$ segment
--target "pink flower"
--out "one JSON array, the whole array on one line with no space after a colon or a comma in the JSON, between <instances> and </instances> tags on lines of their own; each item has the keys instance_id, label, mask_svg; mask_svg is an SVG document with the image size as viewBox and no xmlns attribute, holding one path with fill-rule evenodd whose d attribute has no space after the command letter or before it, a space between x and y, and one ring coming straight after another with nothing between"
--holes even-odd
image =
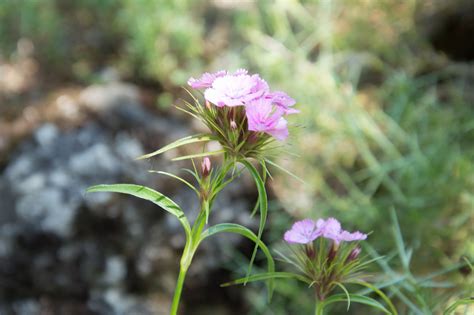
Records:
<instances>
[{"instance_id":1,"label":"pink flower","mask_svg":"<svg viewBox=\"0 0 474 315\"><path fill-rule=\"evenodd\" d=\"M228 75L216 78L213 82L211 87L207 89L204 94L206 100L214 104L219 107L228 106L235 106L244 105L249 102L262 96L269 90L268 84L257 75L253 75L251 76L246 74ZM243 73L243 70L238 70L237 73Z\"/></svg>"},{"instance_id":2,"label":"pink flower","mask_svg":"<svg viewBox=\"0 0 474 315\"><path fill-rule=\"evenodd\" d=\"M189 79L187 83L194 89L202 89L211 87L214 81L218 78L224 76L228 74L228 72L224 70L223 70L213 73L205 73L198 79L196 79L192 77Z\"/></svg>"},{"instance_id":3,"label":"pink flower","mask_svg":"<svg viewBox=\"0 0 474 315\"><path fill-rule=\"evenodd\" d=\"M342 229L339 221L334 218L330 218L325 221L323 219L321 223L318 227L321 230L322 236L328 239L332 239L337 245L342 241L348 241L346 242L361 240L365 240L368 236L358 231L351 233Z\"/></svg>"},{"instance_id":4,"label":"pink flower","mask_svg":"<svg viewBox=\"0 0 474 315\"><path fill-rule=\"evenodd\" d=\"M296 101L285 93L285 92L280 91L277 91L266 94L265 97L266 99L270 99L274 105L275 105L282 109L285 113L286 114L292 114L299 113L299 110L298 110L291 108L291 107L295 105Z\"/></svg>"},{"instance_id":5,"label":"pink flower","mask_svg":"<svg viewBox=\"0 0 474 315\"><path fill-rule=\"evenodd\" d=\"M310 219L305 219L294 223L291 229L285 232L284 236L284 240L289 243L293 243L306 244L310 243L314 240L320 236L320 232L317 226L316 222Z\"/></svg>"},{"instance_id":6,"label":"pink flower","mask_svg":"<svg viewBox=\"0 0 474 315\"><path fill-rule=\"evenodd\" d=\"M248 121L248 129L252 131L263 132L271 135L279 140L285 140L288 135L287 121L281 116L285 113L276 106L273 106L270 100L265 98L260 98L250 102L246 107L246 114Z\"/></svg>"},{"instance_id":7,"label":"pink flower","mask_svg":"<svg viewBox=\"0 0 474 315\"><path fill-rule=\"evenodd\" d=\"M296 222L292 227L292 229L286 232L284 236L285 241L292 243L298 243L305 244L311 242L321 236L325 238L333 240L337 246L342 241L348 241L346 242L361 240L365 240L368 236L358 231L351 233L342 229L339 221L333 218L326 219L328 220L320 219L316 221L308 219Z\"/></svg>"}]
</instances>

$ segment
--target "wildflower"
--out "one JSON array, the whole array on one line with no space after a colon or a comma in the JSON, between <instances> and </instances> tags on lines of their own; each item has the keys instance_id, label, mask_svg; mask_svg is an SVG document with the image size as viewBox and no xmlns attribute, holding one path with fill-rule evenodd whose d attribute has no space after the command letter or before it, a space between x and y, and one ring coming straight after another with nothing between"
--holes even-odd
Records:
<instances>
[{"instance_id":1,"label":"wildflower","mask_svg":"<svg viewBox=\"0 0 474 315\"><path fill-rule=\"evenodd\" d=\"M317 227L317 223L310 219L305 219L294 223L291 229L284 233L284 240L289 243L293 243L306 244L310 243L320 236L320 232Z\"/></svg>"},{"instance_id":2,"label":"wildflower","mask_svg":"<svg viewBox=\"0 0 474 315\"><path fill-rule=\"evenodd\" d=\"M194 89L202 89L211 87L215 79L224 76L228 74L227 71L222 70L214 73L205 73L198 79L196 79L192 77L189 79L187 83Z\"/></svg>"},{"instance_id":3,"label":"wildflower","mask_svg":"<svg viewBox=\"0 0 474 315\"><path fill-rule=\"evenodd\" d=\"M238 74L240 75L225 75L214 80L211 87L207 89L204 94L206 100L214 104L219 107L228 106L237 106L244 105L249 102L262 96L269 90L268 84L257 75Z\"/></svg>"},{"instance_id":4,"label":"wildflower","mask_svg":"<svg viewBox=\"0 0 474 315\"><path fill-rule=\"evenodd\" d=\"M290 108L295 105L296 101L285 93L285 92L280 91L277 91L266 94L264 97L267 99L271 100L272 103L277 106L285 112L285 114L291 114L300 113L298 112L300 111L293 108Z\"/></svg>"},{"instance_id":5,"label":"wildflower","mask_svg":"<svg viewBox=\"0 0 474 315\"><path fill-rule=\"evenodd\" d=\"M263 132L271 135L279 140L283 140L287 138L288 134L287 121L282 117L284 113L282 110L275 106L273 106L270 100L265 98L260 98L249 103L246 107L246 114L248 121L248 129L252 131Z\"/></svg>"},{"instance_id":6,"label":"wildflower","mask_svg":"<svg viewBox=\"0 0 474 315\"><path fill-rule=\"evenodd\" d=\"M320 227L323 238L332 239L337 246L342 241L351 242L349 241L365 240L368 236L358 231L351 233L342 229L339 221L334 218L330 218L325 221L323 219L318 227L319 229Z\"/></svg>"}]
</instances>

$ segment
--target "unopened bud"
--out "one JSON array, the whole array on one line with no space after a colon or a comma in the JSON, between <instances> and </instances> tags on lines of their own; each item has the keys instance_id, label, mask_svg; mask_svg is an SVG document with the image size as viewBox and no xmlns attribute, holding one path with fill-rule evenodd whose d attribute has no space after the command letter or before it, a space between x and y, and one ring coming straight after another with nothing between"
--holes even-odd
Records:
<instances>
[{"instance_id":1,"label":"unopened bud","mask_svg":"<svg viewBox=\"0 0 474 315\"><path fill-rule=\"evenodd\" d=\"M356 259L358 259L357 258L361 252L361 248L357 246L357 247L352 250L346 260L346 263L350 262Z\"/></svg>"},{"instance_id":2,"label":"unopened bud","mask_svg":"<svg viewBox=\"0 0 474 315\"><path fill-rule=\"evenodd\" d=\"M311 259L312 260L315 256L315 251L312 243L308 244L306 244L305 249L305 250L307 257Z\"/></svg>"},{"instance_id":3,"label":"unopened bud","mask_svg":"<svg viewBox=\"0 0 474 315\"><path fill-rule=\"evenodd\" d=\"M206 157L202 160L201 167L202 177L206 177L210 174L211 168L211 162L209 158L207 157Z\"/></svg>"},{"instance_id":4,"label":"unopened bud","mask_svg":"<svg viewBox=\"0 0 474 315\"><path fill-rule=\"evenodd\" d=\"M233 120L231 120L230 124L231 128L235 130L236 128L237 130L237 125L235 121Z\"/></svg>"},{"instance_id":5,"label":"unopened bud","mask_svg":"<svg viewBox=\"0 0 474 315\"><path fill-rule=\"evenodd\" d=\"M327 259L330 264L334 259L337 253L337 252L339 245L334 242L333 242L328 253L328 255Z\"/></svg>"},{"instance_id":6,"label":"unopened bud","mask_svg":"<svg viewBox=\"0 0 474 315\"><path fill-rule=\"evenodd\" d=\"M205 103L207 109L210 110L211 109L211 105L209 101L206 100Z\"/></svg>"}]
</instances>

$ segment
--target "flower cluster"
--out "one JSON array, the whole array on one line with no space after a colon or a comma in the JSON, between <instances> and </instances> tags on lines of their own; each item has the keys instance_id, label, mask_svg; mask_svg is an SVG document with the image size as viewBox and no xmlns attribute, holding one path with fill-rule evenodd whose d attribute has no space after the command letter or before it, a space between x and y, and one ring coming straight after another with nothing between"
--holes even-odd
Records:
<instances>
[{"instance_id":1,"label":"flower cluster","mask_svg":"<svg viewBox=\"0 0 474 315\"><path fill-rule=\"evenodd\" d=\"M326 220L320 218L316 221L310 219L306 219L294 223L291 229L284 234L284 239L289 243L309 244L319 237L323 237L332 240L338 246L342 241L351 242L349 241L365 240L368 236L358 231L351 233L342 229L339 221L334 218L330 218Z\"/></svg>"},{"instance_id":2,"label":"flower cluster","mask_svg":"<svg viewBox=\"0 0 474 315\"><path fill-rule=\"evenodd\" d=\"M285 232L284 239L287 243L300 245L296 249L292 249L293 254L293 265L299 266L299 268L309 280L313 283L318 299L324 300L337 284L353 281L365 264L358 259L361 252L360 248L355 241L365 240L367 235L358 231L352 233L347 231L343 230L339 221L333 218L315 220L305 219L294 223L291 229Z\"/></svg>"},{"instance_id":3,"label":"flower cluster","mask_svg":"<svg viewBox=\"0 0 474 315\"><path fill-rule=\"evenodd\" d=\"M271 92L267 82L257 74L250 75L246 69L240 69L232 73L225 71L219 71L215 73L204 73L199 79L189 78L188 83L193 89L205 89L204 96L207 102L214 105L219 108L238 108L234 111L230 111L229 126L234 129L244 125L245 129L255 133L253 134L265 133L279 140L285 140L288 136L288 131L287 122L284 116L299 112L293 108L295 101L283 91L277 91Z\"/></svg>"}]
</instances>

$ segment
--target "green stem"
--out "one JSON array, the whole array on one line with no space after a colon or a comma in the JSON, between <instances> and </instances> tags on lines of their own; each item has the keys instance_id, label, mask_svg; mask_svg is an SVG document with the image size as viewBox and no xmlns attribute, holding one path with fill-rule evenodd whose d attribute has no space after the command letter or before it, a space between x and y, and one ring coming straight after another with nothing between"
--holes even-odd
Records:
<instances>
[{"instance_id":1,"label":"green stem","mask_svg":"<svg viewBox=\"0 0 474 315\"><path fill-rule=\"evenodd\" d=\"M189 237L187 238L185 248L184 248L180 263L180 269L172 302L170 313L170 315L177 315L182 291L187 271L192 261L194 255L199 245L201 238L201 233L207 222L207 216L212 206L212 201L206 200L201 200L201 210L193 225ZM232 163L227 162L221 171L221 175L217 178L222 182L225 176L232 166Z\"/></svg>"},{"instance_id":2,"label":"green stem","mask_svg":"<svg viewBox=\"0 0 474 315\"><path fill-rule=\"evenodd\" d=\"M323 303L317 299L316 298L315 314L316 315L322 315L324 314L323 310L324 312L324 303Z\"/></svg>"},{"instance_id":3,"label":"green stem","mask_svg":"<svg viewBox=\"0 0 474 315\"><path fill-rule=\"evenodd\" d=\"M179 274L174 294L172 302L171 310L170 311L170 315L176 315L179 307L179 304L182 290L185 278L187 271L188 270L184 268L180 268Z\"/></svg>"}]
</instances>

